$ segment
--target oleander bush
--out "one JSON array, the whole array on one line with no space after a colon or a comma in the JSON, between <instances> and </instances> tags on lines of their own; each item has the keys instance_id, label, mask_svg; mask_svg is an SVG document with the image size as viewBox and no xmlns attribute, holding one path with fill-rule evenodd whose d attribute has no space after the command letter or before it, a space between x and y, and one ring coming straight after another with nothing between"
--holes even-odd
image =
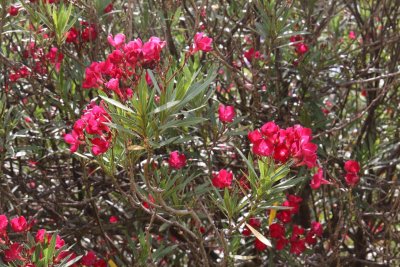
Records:
<instances>
[{"instance_id":1,"label":"oleander bush","mask_svg":"<svg viewBox=\"0 0 400 267\"><path fill-rule=\"evenodd\" d=\"M0 266L326 266L400 266L400 188L399 184L400 128L400 7L396 1L352 0L333 1L321 0L298 1L280 0L231 1L113 0L1 0L0 6Z\"/></svg>"}]
</instances>

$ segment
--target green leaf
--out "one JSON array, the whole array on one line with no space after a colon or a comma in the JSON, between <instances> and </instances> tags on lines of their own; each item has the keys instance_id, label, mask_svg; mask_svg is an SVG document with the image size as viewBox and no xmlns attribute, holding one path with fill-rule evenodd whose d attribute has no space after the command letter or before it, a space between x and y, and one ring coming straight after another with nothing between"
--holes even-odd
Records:
<instances>
[{"instance_id":1,"label":"green leaf","mask_svg":"<svg viewBox=\"0 0 400 267\"><path fill-rule=\"evenodd\" d=\"M156 114L160 112L171 108L172 107L176 106L180 101L172 101L170 102L169 102L155 109L151 112L150 111L150 115L152 114Z\"/></svg>"},{"instance_id":2,"label":"green leaf","mask_svg":"<svg viewBox=\"0 0 400 267\"><path fill-rule=\"evenodd\" d=\"M160 127L160 130L163 131L167 130L168 128L177 127L186 127L201 123L207 120L206 118L196 117L191 117L180 120L172 120L165 124Z\"/></svg>"},{"instance_id":3,"label":"green leaf","mask_svg":"<svg viewBox=\"0 0 400 267\"><path fill-rule=\"evenodd\" d=\"M118 101L107 97L102 95L100 95L101 98L112 105L129 112L132 113L134 113L134 111L128 107L127 107Z\"/></svg>"},{"instance_id":4,"label":"green leaf","mask_svg":"<svg viewBox=\"0 0 400 267\"><path fill-rule=\"evenodd\" d=\"M256 237L258 239L263 243L268 246L271 247L272 247L272 245L270 241L259 232L250 225L246 223L245 223L246 225L249 229Z\"/></svg>"}]
</instances>

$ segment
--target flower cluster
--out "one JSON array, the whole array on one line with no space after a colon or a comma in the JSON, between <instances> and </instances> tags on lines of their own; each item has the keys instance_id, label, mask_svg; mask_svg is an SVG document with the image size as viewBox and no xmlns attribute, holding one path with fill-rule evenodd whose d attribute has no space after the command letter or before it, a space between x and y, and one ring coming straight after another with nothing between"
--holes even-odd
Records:
<instances>
[{"instance_id":1,"label":"flower cluster","mask_svg":"<svg viewBox=\"0 0 400 267\"><path fill-rule=\"evenodd\" d=\"M0 256L3 260L5 262L15 267L15 260L24 263L18 266L32 267L36 266L34 261L37 260L41 260L43 256L43 251L47 251L53 237L53 235L48 233L45 229L39 229L35 235L34 244L26 244L13 240L19 236L14 234L9 236L7 231L10 224L13 233L25 233L29 231L33 224L33 221L28 224L24 216L15 217L9 221L6 215L2 214L0 216ZM59 235L55 235L55 250L59 251L53 255L46 255L46 257L51 256L54 264L58 264L62 262L71 262L70 266L81 266L106 267L107 265L105 260L99 258L91 251L81 258L81 260L75 263L71 263L77 256L73 251L69 251L64 240ZM42 249L39 259L34 254L38 249Z\"/></svg>"},{"instance_id":2,"label":"flower cluster","mask_svg":"<svg viewBox=\"0 0 400 267\"><path fill-rule=\"evenodd\" d=\"M346 182L349 186L353 187L358 183L360 179L358 175L358 173L360 170L360 166L358 162L354 160L349 160L345 162L345 164L344 168L347 173L346 172L345 178Z\"/></svg>"},{"instance_id":3,"label":"flower cluster","mask_svg":"<svg viewBox=\"0 0 400 267\"><path fill-rule=\"evenodd\" d=\"M94 62L85 70L85 79L83 83L83 88L101 88L108 93L114 92L121 100L125 100L131 97L133 93L132 89L135 85L142 73L144 69L154 69L159 62L162 49L165 45L165 42L156 37L151 37L148 42L143 43L141 39L136 39L125 44L125 34L118 34L113 37L111 34L108 38L109 44L115 48L111 54L109 54L106 60L101 62Z\"/></svg>"},{"instance_id":4,"label":"flower cluster","mask_svg":"<svg viewBox=\"0 0 400 267\"><path fill-rule=\"evenodd\" d=\"M108 150L110 146L111 136L111 132L109 128L105 123L110 121L111 119L110 115L107 112L102 105L100 107L93 102L83 111L83 115L74 124L72 132L63 136L66 143L70 144L70 150L72 154L77 151L80 145L85 144L85 133L93 137L89 138L92 145L91 149L92 153L96 156L104 153Z\"/></svg>"},{"instance_id":5,"label":"flower cluster","mask_svg":"<svg viewBox=\"0 0 400 267\"><path fill-rule=\"evenodd\" d=\"M274 223L269 226L269 234L271 238L275 241L275 248L278 250L283 250L286 246L286 245L290 244L290 252L294 254L300 255L306 248L306 243L310 246L316 245L317 237L322 237L323 230L321 224L317 222L311 222L311 228L309 231L305 231L305 229L299 226L294 224L292 227L292 231L290 237L286 234L286 228L289 228L289 222L291 222L293 215L298 213L300 204L303 199L299 197L294 195L288 195L287 200L283 202L282 206L290 208L286 210L282 210L277 213L277 219L280 221Z\"/></svg>"},{"instance_id":6,"label":"flower cluster","mask_svg":"<svg viewBox=\"0 0 400 267\"><path fill-rule=\"evenodd\" d=\"M261 220L257 218L250 218L248 222L248 224L252 227L257 230L257 229L261 228ZM264 251L267 247L267 245L257 238L256 238L254 242L254 246L256 250L260 251ZM247 237L251 235L251 233L250 229L246 226L242 232L242 235Z\"/></svg>"},{"instance_id":7,"label":"flower cluster","mask_svg":"<svg viewBox=\"0 0 400 267\"><path fill-rule=\"evenodd\" d=\"M249 50L245 51L243 55L244 57L245 58L246 58L248 62L252 62L254 58L255 59L259 59L261 56L261 55L260 51L255 51L255 50L252 46Z\"/></svg>"},{"instance_id":8,"label":"flower cluster","mask_svg":"<svg viewBox=\"0 0 400 267\"><path fill-rule=\"evenodd\" d=\"M13 72L9 76L10 82L15 82L22 78L28 78L32 73L36 73L38 75L44 75L48 73L48 66L54 67L56 71L60 71L62 61L65 56L55 47L51 47L47 53L41 48L36 45L35 42L29 42L22 54L26 61L30 60L31 61L29 65L30 69L27 66L23 65L19 68L15 68Z\"/></svg>"},{"instance_id":9,"label":"flower cluster","mask_svg":"<svg viewBox=\"0 0 400 267\"><path fill-rule=\"evenodd\" d=\"M294 44L292 44L293 47L294 45L296 54L300 56L303 55L308 52L309 48L308 48L307 44L304 43L304 40L302 36L300 35L296 35L291 37L290 38L290 42Z\"/></svg>"},{"instance_id":10,"label":"flower cluster","mask_svg":"<svg viewBox=\"0 0 400 267\"><path fill-rule=\"evenodd\" d=\"M311 142L312 138L312 134L311 129L297 125L284 129L282 129L273 122L267 122L259 129L257 129L248 133L248 138L253 145L252 150L254 154L267 157L273 157L276 162L284 163L291 159L299 166L305 165L309 168L317 167L317 157L316 153L318 146Z\"/></svg>"}]
</instances>

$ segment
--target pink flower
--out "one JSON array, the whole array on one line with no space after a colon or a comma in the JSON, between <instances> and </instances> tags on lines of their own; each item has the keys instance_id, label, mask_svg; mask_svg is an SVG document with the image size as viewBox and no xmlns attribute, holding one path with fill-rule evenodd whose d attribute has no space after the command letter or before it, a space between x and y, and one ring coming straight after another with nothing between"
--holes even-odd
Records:
<instances>
[{"instance_id":1,"label":"pink flower","mask_svg":"<svg viewBox=\"0 0 400 267\"><path fill-rule=\"evenodd\" d=\"M44 242L46 235L46 230L44 229L39 229L36 234L35 239L35 240L37 243L41 243Z\"/></svg>"},{"instance_id":2,"label":"pink flower","mask_svg":"<svg viewBox=\"0 0 400 267\"><path fill-rule=\"evenodd\" d=\"M19 10L20 8L16 6L12 5L9 7L9 8L8 12L10 16L17 16L19 12Z\"/></svg>"},{"instance_id":3,"label":"pink flower","mask_svg":"<svg viewBox=\"0 0 400 267\"><path fill-rule=\"evenodd\" d=\"M59 249L65 245L65 241L58 235L57 234L56 239L55 248L58 249ZM51 241L52 235L48 234L47 237L47 242L50 243Z\"/></svg>"},{"instance_id":4,"label":"pink flower","mask_svg":"<svg viewBox=\"0 0 400 267\"><path fill-rule=\"evenodd\" d=\"M125 43L125 38L126 38L124 34L120 33L118 35L117 33L114 37L110 34L107 39L110 45L116 48L118 48L124 45Z\"/></svg>"},{"instance_id":5,"label":"pink flower","mask_svg":"<svg viewBox=\"0 0 400 267\"><path fill-rule=\"evenodd\" d=\"M319 168L317 172L318 173L315 173L311 181L310 186L314 190L319 188L322 184L330 184L330 182L329 182L323 178L323 172L322 168Z\"/></svg>"},{"instance_id":6,"label":"pink flower","mask_svg":"<svg viewBox=\"0 0 400 267\"><path fill-rule=\"evenodd\" d=\"M278 132L280 128L275 123L271 121L264 124L261 128L261 133L267 137L271 137Z\"/></svg>"},{"instance_id":7,"label":"pink flower","mask_svg":"<svg viewBox=\"0 0 400 267\"><path fill-rule=\"evenodd\" d=\"M347 173L345 177L346 182L349 186L353 187L358 183L360 179L358 175L355 173Z\"/></svg>"},{"instance_id":8,"label":"pink flower","mask_svg":"<svg viewBox=\"0 0 400 267\"><path fill-rule=\"evenodd\" d=\"M8 223L8 219L6 215L2 214L0 216L0 233L5 232L7 228Z\"/></svg>"},{"instance_id":9,"label":"pink flower","mask_svg":"<svg viewBox=\"0 0 400 267\"><path fill-rule=\"evenodd\" d=\"M356 36L354 31L350 31L348 37L350 38L348 39L355 40L356 38Z\"/></svg>"},{"instance_id":10,"label":"pink flower","mask_svg":"<svg viewBox=\"0 0 400 267\"><path fill-rule=\"evenodd\" d=\"M119 80L117 78L113 78L111 79L106 83L105 84L106 87L111 90L115 92L118 92L119 90Z\"/></svg>"},{"instance_id":11,"label":"pink flower","mask_svg":"<svg viewBox=\"0 0 400 267\"><path fill-rule=\"evenodd\" d=\"M114 224L118 222L119 220L117 216L110 216L109 221L111 224Z\"/></svg>"},{"instance_id":12,"label":"pink flower","mask_svg":"<svg viewBox=\"0 0 400 267\"><path fill-rule=\"evenodd\" d=\"M344 168L346 172L354 173L358 173L360 170L360 166L358 162L354 160L349 160L345 162L345 164Z\"/></svg>"},{"instance_id":13,"label":"pink flower","mask_svg":"<svg viewBox=\"0 0 400 267\"><path fill-rule=\"evenodd\" d=\"M171 152L168 160L169 166L174 169L179 169L183 168L186 164L186 157L182 152L182 154L177 151L172 151L174 152Z\"/></svg>"},{"instance_id":14,"label":"pink flower","mask_svg":"<svg viewBox=\"0 0 400 267\"><path fill-rule=\"evenodd\" d=\"M64 137L64 141L69 144L71 145L70 148L70 152L73 153L77 151L79 147L79 145L83 143L83 142L79 140L79 136L77 132L74 130L69 134L65 134Z\"/></svg>"},{"instance_id":15,"label":"pink flower","mask_svg":"<svg viewBox=\"0 0 400 267\"><path fill-rule=\"evenodd\" d=\"M216 176L215 174L212 180L212 184L216 187L222 189L231 185L233 178L233 173L222 168Z\"/></svg>"},{"instance_id":16,"label":"pink flower","mask_svg":"<svg viewBox=\"0 0 400 267\"><path fill-rule=\"evenodd\" d=\"M10 224L14 232L24 232L28 227L26 219L25 220L24 216L20 216L20 217L13 218L10 222Z\"/></svg>"},{"instance_id":17,"label":"pink flower","mask_svg":"<svg viewBox=\"0 0 400 267\"><path fill-rule=\"evenodd\" d=\"M263 139L263 137L259 130L256 130L252 131L248 133L248 137L251 143L254 143L262 139Z\"/></svg>"},{"instance_id":18,"label":"pink flower","mask_svg":"<svg viewBox=\"0 0 400 267\"><path fill-rule=\"evenodd\" d=\"M95 138L91 140L92 145L93 145L91 150L93 154L93 155L97 156L104 153L109 149L110 145L110 143L106 140L102 138Z\"/></svg>"},{"instance_id":19,"label":"pink flower","mask_svg":"<svg viewBox=\"0 0 400 267\"><path fill-rule=\"evenodd\" d=\"M193 54L199 51L208 52L212 50L212 43L213 39L205 36L203 32L199 32L198 34L197 32L194 38L194 43L192 48L191 49L191 54Z\"/></svg>"},{"instance_id":20,"label":"pink flower","mask_svg":"<svg viewBox=\"0 0 400 267\"><path fill-rule=\"evenodd\" d=\"M253 146L252 150L254 154L261 156L265 156L267 157L272 155L274 148L273 144L270 140L266 139L261 139L253 144Z\"/></svg>"},{"instance_id":21,"label":"pink flower","mask_svg":"<svg viewBox=\"0 0 400 267\"><path fill-rule=\"evenodd\" d=\"M296 52L300 55L302 55L308 52L309 49L307 45L303 43L301 43L297 45L296 48Z\"/></svg>"},{"instance_id":22,"label":"pink flower","mask_svg":"<svg viewBox=\"0 0 400 267\"><path fill-rule=\"evenodd\" d=\"M21 254L23 247L24 246L18 243L14 243L6 250L4 250L4 260L7 262L18 260L24 260Z\"/></svg>"},{"instance_id":23,"label":"pink flower","mask_svg":"<svg viewBox=\"0 0 400 267\"><path fill-rule=\"evenodd\" d=\"M144 43L142 49L143 57L145 66L142 67L147 67L152 69L152 64L160 60L160 55L163 47L164 48L166 44L166 42L165 41L161 41L158 37L151 37L148 42Z\"/></svg>"},{"instance_id":24,"label":"pink flower","mask_svg":"<svg viewBox=\"0 0 400 267\"><path fill-rule=\"evenodd\" d=\"M226 123L232 122L236 114L235 115L235 110L233 106L226 106L220 103L218 111L219 113L219 118L221 122Z\"/></svg>"}]
</instances>

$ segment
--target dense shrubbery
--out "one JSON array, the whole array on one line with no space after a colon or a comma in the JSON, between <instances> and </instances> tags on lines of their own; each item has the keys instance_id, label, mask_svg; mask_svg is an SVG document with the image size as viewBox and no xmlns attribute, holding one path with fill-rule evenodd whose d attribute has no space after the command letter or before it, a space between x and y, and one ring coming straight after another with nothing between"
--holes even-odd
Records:
<instances>
[{"instance_id":1,"label":"dense shrubbery","mask_svg":"<svg viewBox=\"0 0 400 267\"><path fill-rule=\"evenodd\" d=\"M15 266L346 266L399 266L400 192L398 179L400 148L399 123L399 7L395 1L57 1L44 0L15 2L3 0L0 6L0 83L1 89L0 116L0 265Z\"/></svg>"}]
</instances>

